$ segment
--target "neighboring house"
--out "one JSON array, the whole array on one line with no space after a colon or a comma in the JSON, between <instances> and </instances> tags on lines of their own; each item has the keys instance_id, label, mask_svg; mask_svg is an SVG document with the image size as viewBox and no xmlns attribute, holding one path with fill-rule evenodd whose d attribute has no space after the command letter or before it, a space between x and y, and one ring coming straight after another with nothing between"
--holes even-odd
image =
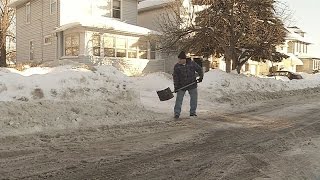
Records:
<instances>
[{"instance_id":1,"label":"neighboring house","mask_svg":"<svg viewBox=\"0 0 320 180\"><path fill-rule=\"evenodd\" d=\"M159 26L159 18L164 14L168 13L166 9L167 8L175 1L173 0L146 0L138 3L138 17L137 21L138 25L146 28L161 32L161 30ZM166 60L165 63L165 72L172 73L174 65L177 61L177 53L179 52L174 51L172 52L162 52L161 54L161 58Z\"/></svg>"},{"instance_id":2,"label":"neighboring house","mask_svg":"<svg viewBox=\"0 0 320 180\"><path fill-rule=\"evenodd\" d=\"M30 62L42 62L70 59L80 62L98 64L109 64L123 69L127 74L131 74L145 72L164 71L164 60L158 58L155 48L156 44L148 41L147 35L158 33L143 27L137 26L137 18L138 12L137 8L138 0L35 0L15 0L9 5L16 9L17 15L16 19L17 55L17 63Z\"/></svg>"},{"instance_id":3,"label":"neighboring house","mask_svg":"<svg viewBox=\"0 0 320 180\"><path fill-rule=\"evenodd\" d=\"M174 14L169 10L170 6L178 1L172 0L145 0L138 3L138 25L150 29L157 31L161 33L161 29L160 24L163 16L174 18L175 14ZM181 0L182 5L180 9L180 17L183 18L185 23L192 23L194 19L189 19L188 13L192 12L196 12L204 8L197 5L193 6L192 1L188 0ZM163 59L165 59L166 72L170 73L174 71L173 70L174 65L177 61L178 52L176 50L161 52L159 56ZM196 55L195 58L199 58Z\"/></svg>"},{"instance_id":4,"label":"neighboring house","mask_svg":"<svg viewBox=\"0 0 320 180\"><path fill-rule=\"evenodd\" d=\"M290 57L284 60L280 63L278 63L278 68L282 69L286 69L290 71L296 72L299 67L303 67L304 66L304 62L302 61L301 57L308 56L308 47L311 43L305 36L305 32L304 32L299 28L295 26L294 27L290 27L286 28L288 32L287 35L285 43L282 45L278 46L277 50L280 52L287 54Z\"/></svg>"},{"instance_id":5,"label":"neighboring house","mask_svg":"<svg viewBox=\"0 0 320 180\"><path fill-rule=\"evenodd\" d=\"M295 26L293 27L289 27L288 29L290 33L290 34L287 39L287 43L286 49L287 47L287 52L293 54L303 62L302 64L297 64L296 69L297 72L301 72L312 73L312 72L320 70L320 58L312 55L309 52L309 46L311 43L305 36L306 32L302 31L302 30Z\"/></svg>"}]
</instances>

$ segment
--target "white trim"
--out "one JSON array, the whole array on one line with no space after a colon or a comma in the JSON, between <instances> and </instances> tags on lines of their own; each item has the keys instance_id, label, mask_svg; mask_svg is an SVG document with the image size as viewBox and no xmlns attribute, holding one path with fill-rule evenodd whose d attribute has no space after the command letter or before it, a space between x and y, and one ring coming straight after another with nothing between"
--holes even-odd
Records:
<instances>
[{"instance_id":1,"label":"white trim","mask_svg":"<svg viewBox=\"0 0 320 180\"><path fill-rule=\"evenodd\" d=\"M29 0L29 2L25 4L25 22L26 24L30 24L31 22L31 3ZM28 10L27 8L28 6L30 11L29 12L29 20L28 22L28 17L27 10Z\"/></svg>"},{"instance_id":2,"label":"white trim","mask_svg":"<svg viewBox=\"0 0 320 180\"><path fill-rule=\"evenodd\" d=\"M78 56L65 56L67 55L63 56L62 55L61 59L76 59L80 57Z\"/></svg>"}]
</instances>

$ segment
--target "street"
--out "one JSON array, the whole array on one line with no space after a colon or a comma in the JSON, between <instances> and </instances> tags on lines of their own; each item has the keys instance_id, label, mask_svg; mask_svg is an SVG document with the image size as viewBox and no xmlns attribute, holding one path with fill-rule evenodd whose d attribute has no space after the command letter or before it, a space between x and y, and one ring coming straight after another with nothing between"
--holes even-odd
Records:
<instances>
[{"instance_id":1,"label":"street","mask_svg":"<svg viewBox=\"0 0 320 180\"><path fill-rule=\"evenodd\" d=\"M67 131L56 131L20 136L9 136L0 138L0 179L138 179L198 179L238 179L320 179L320 110L320 95L316 94L301 96L293 96L239 108L235 107L233 111L222 113L200 113L198 118L194 119L185 118L178 121L173 120L170 115L166 114L159 121L145 122L115 126L103 126Z\"/></svg>"}]
</instances>

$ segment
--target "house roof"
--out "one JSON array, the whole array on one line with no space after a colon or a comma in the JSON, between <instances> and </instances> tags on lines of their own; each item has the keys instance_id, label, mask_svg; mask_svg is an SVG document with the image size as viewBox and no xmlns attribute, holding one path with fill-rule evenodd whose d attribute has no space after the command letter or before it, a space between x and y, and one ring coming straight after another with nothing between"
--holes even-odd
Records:
<instances>
[{"instance_id":1,"label":"house roof","mask_svg":"<svg viewBox=\"0 0 320 180\"><path fill-rule=\"evenodd\" d=\"M10 2L8 6L13 8L17 8L16 7L29 1L31 0L12 0L14 1Z\"/></svg>"},{"instance_id":2,"label":"house roof","mask_svg":"<svg viewBox=\"0 0 320 180\"><path fill-rule=\"evenodd\" d=\"M295 28L286 28L286 29L288 32L286 38L288 40L295 40L307 43L308 44L312 44L312 41L308 39L307 38L302 36L297 33L295 32L297 32Z\"/></svg>"},{"instance_id":3,"label":"house roof","mask_svg":"<svg viewBox=\"0 0 320 180\"><path fill-rule=\"evenodd\" d=\"M299 28L300 27L295 26L291 26L287 28L294 30L294 32L297 32L306 33Z\"/></svg>"},{"instance_id":4,"label":"house roof","mask_svg":"<svg viewBox=\"0 0 320 180\"><path fill-rule=\"evenodd\" d=\"M320 56L318 55L300 55L299 58L302 59L315 59L320 60Z\"/></svg>"},{"instance_id":5,"label":"house roof","mask_svg":"<svg viewBox=\"0 0 320 180\"><path fill-rule=\"evenodd\" d=\"M145 0L138 3L138 11L143 11L150 10L163 7L170 3L176 2L173 0Z\"/></svg>"},{"instance_id":6,"label":"house roof","mask_svg":"<svg viewBox=\"0 0 320 180\"><path fill-rule=\"evenodd\" d=\"M57 32L66 30L71 28L78 27L84 27L99 28L121 32L126 33L141 35L155 34L159 34L158 32L142 27L130 24L111 18L99 16L100 17L88 16L86 17L82 17L67 24L63 25L59 27L55 30Z\"/></svg>"}]
</instances>

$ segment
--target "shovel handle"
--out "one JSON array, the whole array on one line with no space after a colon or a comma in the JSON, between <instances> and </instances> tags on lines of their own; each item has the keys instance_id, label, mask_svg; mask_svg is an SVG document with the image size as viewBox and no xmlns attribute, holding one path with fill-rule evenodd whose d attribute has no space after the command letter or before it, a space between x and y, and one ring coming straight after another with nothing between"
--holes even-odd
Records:
<instances>
[{"instance_id":1,"label":"shovel handle","mask_svg":"<svg viewBox=\"0 0 320 180\"><path fill-rule=\"evenodd\" d=\"M173 92L171 93L175 93L183 89L192 85L196 83L198 83L198 81L194 81L196 82L193 82L176 90Z\"/></svg>"}]
</instances>

